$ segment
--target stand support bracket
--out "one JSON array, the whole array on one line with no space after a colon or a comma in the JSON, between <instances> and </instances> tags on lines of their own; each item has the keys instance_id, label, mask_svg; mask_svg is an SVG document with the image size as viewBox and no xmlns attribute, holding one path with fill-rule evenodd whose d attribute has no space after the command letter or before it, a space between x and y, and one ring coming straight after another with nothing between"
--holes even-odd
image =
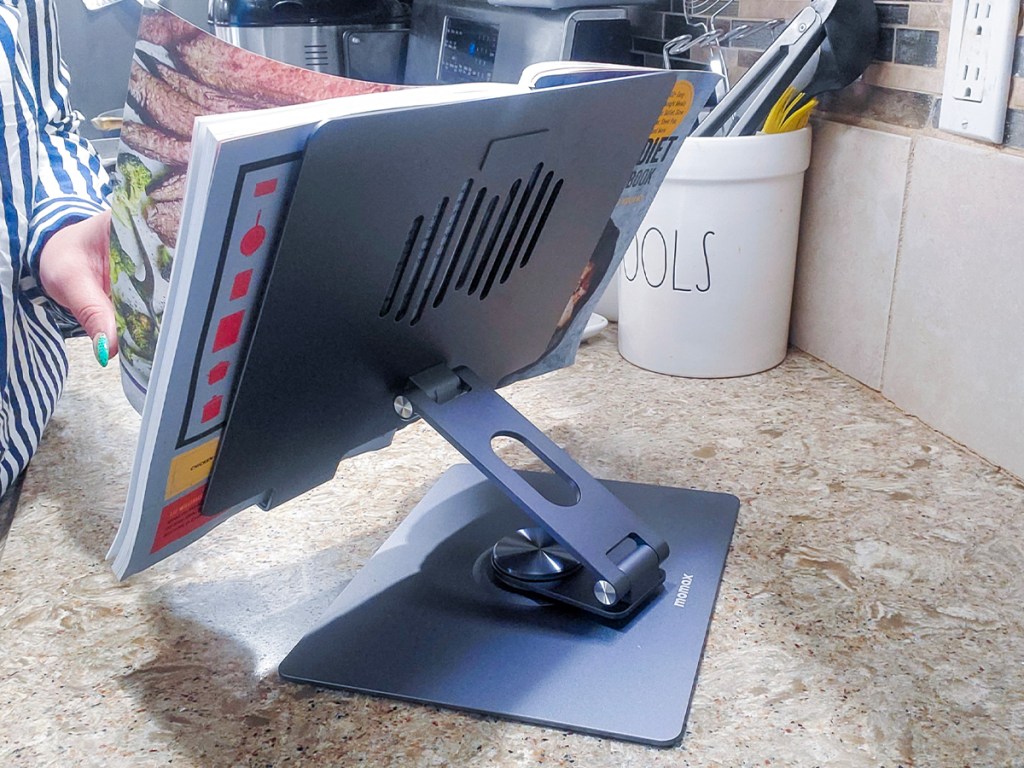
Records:
<instances>
[{"instance_id":1,"label":"stand support bracket","mask_svg":"<svg viewBox=\"0 0 1024 768\"><path fill-rule=\"evenodd\" d=\"M465 368L454 371L438 365L412 377L404 397L421 416L543 528L582 567L569 570L552 579L521 579L495 568L497 576L513 588L542 595L614 620L631 614L662 585L665 575L660 566L669 554L665 539L634 515L632 511L490 387ZM560 503L545 497L495 453L492 443L498 436L516 439L534 454L571 490L575 503Z\"/></svg>"}]
</instances>

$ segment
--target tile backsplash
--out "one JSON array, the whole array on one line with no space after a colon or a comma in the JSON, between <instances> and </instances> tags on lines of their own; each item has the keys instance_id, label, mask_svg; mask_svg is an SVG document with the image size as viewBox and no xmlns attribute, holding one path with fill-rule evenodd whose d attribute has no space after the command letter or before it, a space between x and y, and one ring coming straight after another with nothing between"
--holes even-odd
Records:
<instances>
[{"instance_id":1,"label":"tile backsplash","mask_svg":"<svg viewBox=\"0 0 1024 768\"><path fill-rule=\"evenodd\" d=\"M998 147L938 130L952 0L875 2L881 24L872 62L854 84L822 98L814 119L812 158L805 183L789 341L876 390L901 408L1024 480L1024 341L1024 306L1018 289L1024 280L1021 252L1024 230L1018 208L1024 193L1024 41L1019 26L1004 143ZM634 9L637 50L649 66L661 66L663 42L685 32L698 16L683 11L698 5L721 12L700 17L725 32L754 27L768 19L787 21L749 36L735 33L723 51L733 84L806 4L807 0L733 0L729 3L693 0L657 0L654 5Z\"/></svg>"},{"instance_id":2,"label":"tile backsplash","mask_svg":"<svg viewBox=\"0 0 1024 768\"><path fill-rule=\"evenodd\" d=\"M855 85L824 97L818 112L842 121L871 126L875 123L919 130L937 130L952 0L907 0L903 2L875 2L881 28L873 62ZM662 67L664 43L699 24L713 24L724 32L733 31L735 36L725 44L723 51L731 80L735 82L785 27L784 23L742 34L773 18L787 22L809 4L801 0L712 0L657 0L653 4L632 8L635 53L649 66ZM1018 35L1004 145L1012 150L1024 150L1024 36ZM693 57L699 60L703 54L696 52Z\"/></svg>"},{"instance_id":3,"label":"tile backsplash","mask_svg":"<svg viewBox=\"0 0 1024 768\"><path fill-rule=\"evenodd\" d=\"M903 135L830 121L815 124L811 165L806 175L791 327L791 342L878 391L896 405L1012 473L1024 479L1024 349L1020 328L1024 327L1024 307L1018 287L1024 282L1024 260L1020 257L1021 222L1013 207L1024 193L1024 157L976 142L952 141L929 135Z\"/></svg>"},{"instance_id":4,"label":"tile backsplash","mask_svg":"<svg viewBox=\"0 0 1024 768\"><path fill-rule=\"evenodd\" d=\"M1021 256L1021 219L992 202L996 200L1018 201L1024 191L1024 158L996 152L983 145L946 141L928 136L915 140L906 189L902 233L889 318L887 346L881 390L890 400L998 464L1024 478L1024 345L1021 330L1024 325L1024 305L1020 298L1020 287L1024 282L1024 260Z\"/></svg>"},{"instance_id":5,"label":"tile backsplash","mask_svg":"<svg viewBox=\"0 0 1024 768\"><path fill-rule=\"evenodd\" d=\"M936 67L938 56L939 32L932 30L925 30L905 28L894 29L895 41L892 61L898 64L926 67Z\"/></svg>"},{"instance_id":6,"label":"tile backsplash","mask_svg":"<svg viewBox=\"0 0 1024 768\"><path fill-rule=\"evenodd\" d=\"M1024 307L1018 288L1024 280L1024 261L1020 257L1024 230L1017 203L1024 195L1024 157L1019 149L998 147L935 130L927 120L933 106L931 94L874 87L862 81L838 94L836 102L856 120L815 119L811 165L806 174L791 326L791 342L875 389L906 411L1024 480L1024 368ZM1024 136L1021 110L1011 112L1009 136ZM922 126L918 131L894 126Z\"/></svg>"},{"instance_id":7,"label":"tile backsplash","mask_svg":"<svg viewBox=\"0 0 1024 768\"><path fill-rule=\"evenodd\" d=\"M907 137L822 121L814 126L812 163L805 176L802 220L791 326L791 341L798 346L875 389L881 389L898 245L912 140Z\"/></svg>"}]
</instances>

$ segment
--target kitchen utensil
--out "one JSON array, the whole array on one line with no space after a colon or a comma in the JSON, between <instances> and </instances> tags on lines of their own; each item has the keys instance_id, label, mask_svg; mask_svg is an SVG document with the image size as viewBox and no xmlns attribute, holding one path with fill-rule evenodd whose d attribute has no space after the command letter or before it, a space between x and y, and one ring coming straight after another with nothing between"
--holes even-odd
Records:
<instances>
[{"instance_id":1,"label":"kitchen utensil","mask_svg":"<svg viewBox=\"0 0 1024 768\"><path fill-rule=\"evenodd\" d=\"M854 81L872 61L878 34L877 12L873 0L843 0L836 3L830 14L824 19L825 39L821 46L819 60L809 83L802 88L809 96L816 96L826 92L842 88Z\"/></svg>"},{"instance_id":2,"label":"kitchen utensil","mask_svg":"<svg viewBox=\"0 0 1024 768\"><path fill-rule=\"evenodd\" d=\"M733 43L751 36L763 30L772 30L777 26L785 23L783 19L779 18L775 18L753 25L743 24L733 29L720 39L720 43L728 42Z\"/></svg>"},{"instance_id":3,"label":"kitchen utensil","mask_svg":"<svg viewBox=\"0 0 1024 768\"><path fill-rule=\"evenodd\" d=\"M878 34L877 12L872 0L815 0L798 14L740 80L695 129L693 136L713 136L721 133L734 136L753 134L763 123L769 111L786 89L800 75L809 76L809 82L802 90L812 96L847 85L859 76L870 60ZM803 71L816 55L811 75Z\"/></svg>"},{"instance_id":4,"label":"kitchen utensil","mask_svg":"<svg viewBox=\"0 0 1024 768\"><path fill-rule=\"evenodd\" d=\"M96 115L89 120L92 126L101 132L120 131L123 120L123 108L109 110Z\"/></svg>"},{"instance_id":5,"label":"kitchen utensil","mask_svg":"<svg viewBox=\"0 0 1024 768\"><path fill-rule=\"evenodd\" d=\"M818 102L816 98L807 98L805 92L798 92L793 87L789 87L771 109L766 120L762 133L780 133L797 130L806 127L811 112Z\"/></svg>"},{"instance_id":6,"label":"kitchen utensil","mask_svg":"<svg viewBox=\"0 0 1024 768\"><path fill-rule=\"evenodd\" d=\"M719 43L723 44L732 40L737 39L743 36L746 30L750 28L750 24L740 24L740 25L733 27L727 32L719 38Z\"/></svg>"},{"instance_id":7,"label":"kitchen utensil","mask_svg":"<svg viewBox=\"0 0 1024 768\"><path fill-rule=\"evenodd\" d=\"M690 34L682 34L666 42L663 47L662 52L664 69L672 69L670 57L678 54L694 37Z\"/></svg>"}]
</instances>

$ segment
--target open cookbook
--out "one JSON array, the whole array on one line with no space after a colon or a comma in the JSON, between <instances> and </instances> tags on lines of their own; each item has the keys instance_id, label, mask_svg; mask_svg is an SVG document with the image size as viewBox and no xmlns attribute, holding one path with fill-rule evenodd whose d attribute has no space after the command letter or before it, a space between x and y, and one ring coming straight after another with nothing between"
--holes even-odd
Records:
<instances>
[{"instance_id":1,"label":"open cookbook","mask_svg":"<svg viewBox=\"0 0 1024 768\"><path fill-rule=\"evenodd\" d=\"M114 181L111 244L111 281L118 326L122 384L127 397L143 417L123 518L108 557L120 579L150 566L191 543L244 507L208 510L202 506L252 332L308 140L325 120L494 99L521 99L538 90L580 88L645 71L602 64L559 62L529 66L519 84L475 83L445 86L409 87L363 82L304 70L267 59L222 41L155 4L143 11L132 69ZM668 168L716 83L714 74L681 71L645 143L636 147L637 163L611 215L610 221L552 333L546 353L508 379L522 379L571 364L593 306L633 238ZM608 111L629 110L629 103L607 103ZM366 152L386 152L386 147L368 146Z\"/></svg>"}]
</instances>

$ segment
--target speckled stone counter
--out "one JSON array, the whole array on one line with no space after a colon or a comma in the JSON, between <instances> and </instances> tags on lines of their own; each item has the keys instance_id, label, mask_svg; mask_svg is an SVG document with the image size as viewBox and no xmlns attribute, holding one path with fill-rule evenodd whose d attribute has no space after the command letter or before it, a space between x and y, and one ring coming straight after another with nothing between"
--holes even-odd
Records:
<instances>
[{"instance_id":1,"label":"speckled stone counter","mask_svg":"<svg viewBox=\"0 0 1024 768\"><path fill-rule=\"evenodd\" d=\"M102 370L91 360L87 342L72 343L72 380L32 468L0 567L0 766L425 766L1021 766L1024 757L1024 486L829 367L797 351L772 372L734 380L683 380L647 373L620 360L611 330L583 348L576 366L505 390L510 400L597 476L726 491L739 495L743 505L685 736L678 748L657 749L287 683L277 677L275 665L443 471L461 458L422 423L403 431L389 450L343 463L334 481L271 512L245 511L170 561L119 584L103 560L119 519L140 420L121 396L116 369Z\"/></svg>"}]
</instances>

